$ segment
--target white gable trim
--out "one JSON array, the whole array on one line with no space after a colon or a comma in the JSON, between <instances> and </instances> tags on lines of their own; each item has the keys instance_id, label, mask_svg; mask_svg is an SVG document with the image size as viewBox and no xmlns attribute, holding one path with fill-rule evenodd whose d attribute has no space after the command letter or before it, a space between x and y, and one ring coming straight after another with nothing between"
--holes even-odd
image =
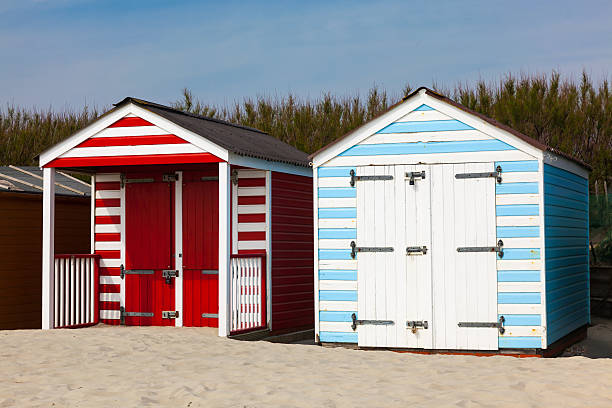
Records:
<instances>
[{"instance_id":1,"label":"white gable trim","mask_svg":"<svg viewBox=\"0 0 612 408\"><path fill-rule=\"evenodd\" d=\"M118 120L129 114L130 106L124 106L96 120L91 124L76 133L68 138L52 146L40 154L39 161L40 168L44 166L97 133L111 125Z\"/></svg>"},{"instance_id":2,"label":"white gable trim","mask_svg":"<svg viewBox=\"0 0 612 408\"><path fill-rule=\"evenodd\" d=\"M511 133L495 126L477 117L454 106L439 100L437 98L424 94L426 100L425 104L429 106L484 133L495 138L539 159L543 158L543 151L519 138Z\"/></svg>"},{"instance_id":3,"label":"white gable trim","mask_svg":"<svg viewBox=\"0 0 612 408\"><path fill-rule=\"evenodd\" d=\"M365 124L356 130L349 136L322 151L313 157L313 167L315 168L327 162L340 154L349 148L361 142L381 129L403 117L424 103L424 99L421 92L396 107Z\"/></svg>"},{"instance_id":4,"label":"white gable trim","mask_svg":"<svg viewBox=\"0 0 612 408\"><path fill-rule=\"evenodd\" d=\"M421 91L393 109L359 128L351 135L317 154L313 158L313 167L315 168L328 162L349 148L360 143L380 130L411 112L423 104L427 105L443 114L460 121L487 135L498 139L541 161L543 157L543 151L519 138L514 135L452 105L426 94L425 89Z\"/></svg>"},{"instance_id":5,"label":"white gable trim","mask_svg":"<svg viewBox=\"0 0 612 408\"><path fill-rule=\"evenodd\" d=\"M134 104L130 103L109 113L65 140L51 147L40 154L39 165L43 167L50 162L77 146L81 143L98 133L122 118L128 116L137 116L185 140L193 145L198 147L216 156L227 162L230 153L225 149L211 142L203 137L180 126L162 117Z\"/></svg>"}]
</instances>

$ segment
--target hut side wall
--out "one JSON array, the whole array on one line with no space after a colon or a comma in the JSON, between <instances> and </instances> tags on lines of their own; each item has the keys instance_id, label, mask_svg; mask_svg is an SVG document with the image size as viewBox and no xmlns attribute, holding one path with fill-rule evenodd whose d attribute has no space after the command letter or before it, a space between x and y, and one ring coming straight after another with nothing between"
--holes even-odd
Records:
<instances>
[{"instance_id":1,"label":"hut side wall","mask_svg":"<svg viewBox=\"0 0 612 408\"><path fill-rule=\"evenodd\" d=\"M38 194L14 193L0 193L0 294L0 329L30 329L41 328L41 297L42 283L41 279L42 249L42 196ZM86 197L72 197L56 196L56 218L55 253L90 254L90 200Z\"/></svg>"},{"instance_id":2,"label":"hut side wall","mask_svg":"<svg viewBox=\"0 0 612 408\"><path fill-rule=\"evenodd\" d=\"M276 172L271 173L271 255L272 259L271 274L272 287L271 292L271 316L273 332L278 332L312 328L314 323L313 244L313 201L312 178Z\"/></svg>"},{"instance_id":3,"label":"hut side wall","mask_svg":"<svg viewBox=\"0 0 612 408\"><path fill-rule=\"evenodd\" d=\"M588 216L588 180L565 170L546 164L544 164L544 189L546 258L546 304L548 345L576 329L589 323L589 262L588 245L589 241Z\"/></svg>"},{"instance_id":4,"label":"hut side wall","mask_svg":"<svg viewBox=\"0 0 612 408\"><path fill-rule=\"evenodd\" d=\"M349 242L356 237L356 218L347 214L356 214L356 190L350 186L349 171L359 165L427 164L485 162L494 162L503 168L503 183L496 185L497 239L504 239L505 257L497 261L498 279L498 313L506 318L507 331L499 339L499 348L542 348L543 317L542 292L543 272L540 257L542 248L541 231L541 167L534 157L481 131L477 130L426 105L423 105L336 156L317 169L317 220L318 284L318 334L320 342L357 343L357 334L350 329L350 315L358 310L357 262L349 259L340 261L330 260L325 252L346 249Z\"/></svg>"}]
</instances>

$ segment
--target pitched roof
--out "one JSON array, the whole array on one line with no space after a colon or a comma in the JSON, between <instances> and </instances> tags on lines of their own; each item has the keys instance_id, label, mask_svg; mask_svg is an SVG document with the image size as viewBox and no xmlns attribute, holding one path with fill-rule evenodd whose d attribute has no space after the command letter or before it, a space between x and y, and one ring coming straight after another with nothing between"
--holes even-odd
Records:
<instances>
[{"instance_id":1,"label":"pitched roof","mask_svg":"<svg viewBox=\"0 0 612 408\"><path fill-rule=\"evenodd\" d=\"M42 194L43 189L42 170L34 166L0 166L0 191L4 191L34 193ZM75 179L68 175L57 171L55 180L56 188L56 194L60 195L77 196L90 196L91 191L91 187L88 183Z\"/></svg>"},{"instance_id":2,"label":"pitched roof","mask_svg":"<svg viewBox=\"0 0 612 408\"><path fill-rule=\"evenodd\" d=\"M229 122L184 112L162 105L131 97L128 97L114 105L118 107L131 103L148 110L204 138L229 151L238 155L308 167L309 163L308 155L288 144L277 139L262 131L252 128L235 124Z\"/></svg>"},{"instance_id":3,"label":"pitched roof","mask_svg":"<svg viewBox=\"0 0 612 408\"><path fill-rule=\"evenodd\" d=\"M548 151L552 152L578 164L583 167L591 171L592 167L578 158L561 151L513 129L508 126L501 123L482 114L472 110L426 87L419 87L400 101L377 115L372 120L390 111L400 105L408 99L419 93L420 91L424 90L426 94L451 105L466 112L475 116L491 125L510 133L515 136L537 148L544 151ZM308 156L312 158L322 151L346 138L358 130L360 128L356 128Z\"/></svg>"}]
</instances>

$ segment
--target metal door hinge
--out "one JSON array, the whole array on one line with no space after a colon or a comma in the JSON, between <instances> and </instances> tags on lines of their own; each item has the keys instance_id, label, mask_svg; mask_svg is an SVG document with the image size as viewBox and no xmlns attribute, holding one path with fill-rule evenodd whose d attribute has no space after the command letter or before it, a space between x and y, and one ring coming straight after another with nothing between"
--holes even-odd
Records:
<instances>
[{"instance_id":1,"label":"metal door hinge","mask_svg":"<svg viewBox=\"0 0 612 408\"><path fill-rule=\"evenodd\" d=\"M177 270L162 270L162 277L165 278L165 282L166 284L170 284L171 282L171 278L175 278L179 276L179 271Z\"/></svg>"},{"instance_id":2,"label":"metal door hinge","mask_svg":"<svg viewBox=\"0 0 612 408\"><path fill-rule=\"evenodd\" d=\"M155 181L154 178L138 178L128 179L125 174L121 174L120 177L120 183L121 187L125 187L125 184L150 183L152 183Z\"/></svg>"},{"instance_id":3,"label":"metal door hinge","mask_svg":"<svg viewBox=\"0 0 612 408\"><path fill-rule=\"evenodd\" d=\"M357 176L355 170L351 169L349 175L350 173L351 178L350 183L351 187L354 187L356 181L365 181L386 180L393 180L393 176L391 175L380 175L362 176Z\"/></svg>"},{"instance_id":4,"label":"metal door hinge","mask_svg":"<svg viewBox=\"0 0 612 408\"><path fill-rule=\"evenodd\" d=\"M146 269L138 269L126 270L122 264L120 267L120 275L121 279L125 279L125 275L150 275L154 274L154 270Z\"/></svg>"},{"instance_id":5,"label":"metal door hinge","mask_svg":"<svg viewBox=\"0 0 612 408\"><path fill-rule=\"evenodd\" d=\"M423 171L417 172L406 172L405 174L406 178L409 178L409 185L414 185L415 183L415 179L419 179L423 180L426 178L426 174L424 170Z\"/></svg>"},{"instance_id":6,"label":"metal door hinge","mask_svg":"<svg viewBox=\"0 0 612 408\"><path fill-rule=\"evenodd\" d=\"M412 333L416 333L418 329L428 329L428 321L407 321L405 326L409 329L411 329Z\"/></svg>"},{"instance_id":7,"label":"metal door hinge","mask_svg":"<svg viewBox=\"0 0 612 408\"><path fill-rule=\"evenodd\" d=\"M154 317L154 313L148 312L127 312L125 311L125 307L121 306L120 309L120 323L121 325L125 325L125 317Z\"/></svg>"},{"instance_id":8,"label":"metal door hinge","mask_svg":"<svg viewBox=\"0 0 612 408\"><path fill-rule=\"evenodd\" d=\"M457 327L470 328L497 328L502 335L505 331L505 328L503 326L505 322L504 316L500 316L498 322L459 322Z\"/></svg>"},{"instance_id":9,"label":"metal door hinge","mask_svg":"<svg viewBox=\"0 0 612 408\"><path fill-rule=\"evenodd\" d=\"M393 325L395 321L389 320L358 320L355 313L352 313L351 317L352 321L352 325L351 326L354 331L356 330L358 324L359 325Z\"/></svg>"},{"instance_id":10,"label":"metal door hinge","mask_svg":"<svg viewBox=\"0 0 612 408\"><path fill-rule=\"evenodd\" d=\"M203 318L218 318L218 314L214 313L202 313L201 316Z\"/></svg>"},{"instance_id":11,"label":"metal door hinge","mask_svg":"<svg viewBox=\"0 0 612 408\"><path fill-rule=\"evenodd\" d=\"M162 311L162 319L175 319L179 317L179 311Z\"/></svg>"},{"instance_id":12,"label":"metal door hinge","mask_svg":"<svg viewBox=\"0 0 612 408\"><path fill-rule=\"evenodd\" d=\"M219 177L217 176L204 176L199 179L202 181L218 181L219 179Z\"/></svg>"},{"instance_id":13,"label":"metal door hinge","mask_svg":"<svg viewBox=\"0 0 612 408\"><path fill-rule=\"evenodd\" d=\"M463 173L455 174L455 178L458 179L483 178L487 178L491 177L496 178L497 183L502 183L502 168L498 165L495 172L491 172L469 173Z\"/></svg>"},{"instance_id":14,"label":"metal door hinge","mask_svg":"<svg viewBox=\"0 0 612 408\"><path fill-rule=\"evenodd\" d=\"M231 171L231 175L230 177L232 184L237 185L238 183L238 171L235 169Z\"/></svg>"},{"instance_id":15,"label":"metal door hinge","mask_svg":"<svg viewBox=\"0 0 612 408\"><path fill-rule=\"evenodd\" d=\"M412 246L406 248L406 254L410 255L416 253L420 253L423 255L425 255L426 254L428 250L426 246Z\"/></svg>"},{"instance_id":16,"label":"metal door hinge","mask_svg":"<svg viewBox=\"0 0 612 408\"><path fill-rule=\"evenodd\" d=\"M218 270L209 270L203 269L202 271L201 269L201 274L206 275L218 275Z\"/></svg>"},{"instance_id":17,"label":"metal door hinge","mask_svg":"<svg viewBox=\"0 0 612 408\"><path fill-rule=\"evenodd\" d=\"M178 180L178 174L164 174L162 177L162 181L165 182L174 182Z\"/></svg>"},{"instance_id":18,"label":"metal door hinge","mask_svg":"<svg viewBox=\"0 0 612 408\"><path fill-rule=\"evenodd\" d=\"M503 250L503 246L504 244L502 240L497 241L497 246L487 247L459 247L457 248L457 252L497 252L499 257L499 258L503 258L504 255Z\"/></svg>"},{"instance_id":19,"label":"metal door hinge","mask_svg":"<svg viewBox=\"0 0 612 408\"><path fill-rule=\"evenodd\" d=\"M357 247L355 241L351 241L351 256L354 260L357 252L393 252L395 248L391 247Z\"/></svg>"}]
</instances>

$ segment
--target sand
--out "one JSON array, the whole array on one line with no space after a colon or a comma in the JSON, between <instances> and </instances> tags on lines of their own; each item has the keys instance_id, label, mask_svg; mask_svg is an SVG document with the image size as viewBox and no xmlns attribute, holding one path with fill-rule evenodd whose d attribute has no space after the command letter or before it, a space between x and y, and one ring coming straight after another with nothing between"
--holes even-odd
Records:
<instances>
[{"instance_id":1,"label":"sand","mask_svg":"<svg viewBox=\"0 0 612 408\"><path fill-rule=\"evenodd\" d=\"M89 329L42 331L0 331L0 407L140 407L157 406L180 407L404 407L412 406L507 407L567 407L571 406L612 407L612 358L595 359L581 356L551 359L502 357L434 356L395 353L386 351L363 351L298 344L277 344L265 342L246 342L217 337L215 328L149 328L97 326ZM576 348L578 354L588 354L590 349L612 357L612 322L604 320L591 329L594 337Z\"/></svg>"}]
</instances>

